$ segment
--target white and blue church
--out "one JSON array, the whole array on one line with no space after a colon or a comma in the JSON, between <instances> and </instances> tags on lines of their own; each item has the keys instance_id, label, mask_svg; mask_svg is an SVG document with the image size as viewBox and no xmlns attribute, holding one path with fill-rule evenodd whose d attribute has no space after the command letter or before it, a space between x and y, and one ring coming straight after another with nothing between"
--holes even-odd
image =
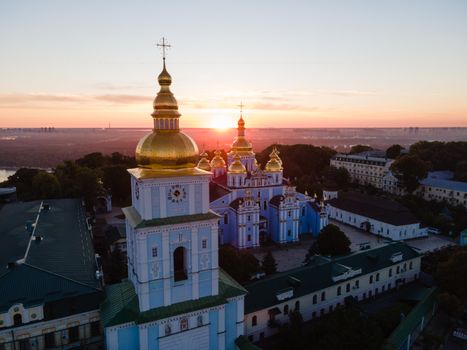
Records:
<instances>
[{"instance_id":1,"label":"white and blue church","mask_svg":"<svg viewBox=\"0 0 467 350\"><path fill-rule=\"evenodd\" d=\"M225 162L219 150L210 162L204 152L200 160L198 147L194 141L180 130L178 104L170 89L172 79L166 68L164 56L163 70L158 77L160 89L154 101L152 114L154 125L153 131L141 139L136 148L137 167L128 170L131 176L132 206L123 209L126 220L128 267L128 281L106 287L106 298L101 305L101 318L105 331L106 348L114 350L139 349L167 350L172 349L209 349L232 350L236 348L235 340L244 334L244 299L247 291L219 267L218 254L219 244L231 244L238 248L258 247L262 242L269 239L278 243L296 242L301 234L316 234L328 223L324 206L307 196L296 192L283 177L282 162L276 149L272 153L263 171L258 164L250 142L245 138L245 127L242 115L238 123L238 134Z\"/></svg>"},{"instance_id":2,"label":"white and blue church","mask_svg":"<svg viewBox=\"0 0 467 350\"><path fill-rule=\"evenodd\" d=\"M220 243L225 244L230 244L240 249L257 247L269 240L280 244L285 243L298 242L300 235L306 234L317 235L323 227L327 225L328 216L326 207L309 196L296 191L283 176L283 165L278 151L275 147L270 154L270 158L263 170L258 163L250 143L245 136L245 122L241 114L238 123L238 134L232 144L231 150L227 154L227 164L221 156L221 152L217 150L213 159L209 161L206 153L201 153L198 168L211 172L210 195L210 208L221 216L220 225Z\"/></svg>"}]
</instances>

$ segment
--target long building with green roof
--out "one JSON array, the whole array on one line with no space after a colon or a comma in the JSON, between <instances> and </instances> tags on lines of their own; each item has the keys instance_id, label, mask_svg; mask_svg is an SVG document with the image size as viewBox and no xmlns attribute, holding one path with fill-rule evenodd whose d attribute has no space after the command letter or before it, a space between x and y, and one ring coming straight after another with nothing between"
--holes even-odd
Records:
<instances>
[{"instance_id":1,"label":"long building with green roof","mask_svg":"<svg viewBox=\"0 0 467 350\"><path fill-rule=\"evenodd\" d=\"M288 312L296 309L300 311L305 321L317 318L342 306L351 300L361 301L398 287L419 278L421 254L404 243L392 243L369 250L364 250L348 255L336 258L317 256L311 259L307 265L273 275L251 283L246 286L248 293L245 298L245 334L250 341L256 341L276 333L279 325L289 322Z\"/></svg>"},{"instance_id":2,"label":"long building with green roof","mask_svg":"<svg viewBox=\"0 0 467 350\"><path fill-rule=\"evenodd\" d=\"M77 199L56 199L44 201L18 202L3 205L0 209L0 349L40 349L65 346L71 348L81 344L96 345L102 342L99 307L103 294L100 281L96 276L96 261L85 213L81 200Z\"/></svg>"}]
</instances>

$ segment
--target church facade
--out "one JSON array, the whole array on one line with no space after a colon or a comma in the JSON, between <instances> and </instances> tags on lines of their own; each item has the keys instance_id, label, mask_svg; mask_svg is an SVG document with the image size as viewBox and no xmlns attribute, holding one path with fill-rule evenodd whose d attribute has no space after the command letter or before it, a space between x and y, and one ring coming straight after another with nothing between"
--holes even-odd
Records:
<instances>
[{"instance_id":1,"label":"church facade","mask_svg":"<svg viewBox=\"0 0 467 350\"><path fill-rule=\"evenodd\" d=\"M158 78L160 89L154 102L154 130L139 141L136 151L137 168L128 170L131 176L132 206L123 209L126 219L128 266L128 281L107 287L107 297L101 308L107 349L228 349L235 349L235 341L244 331L244 301L245 289L219 268L218 257L218 227L219 215L209 208L209 184L211 173L196 167L199 152L196 144L191 138L180 131L178 105L170 90L171 78L165 67L164 57L164 67Z\"/></svg>"},{"instance_id":2,"label":"church facade","mask_svg":"<svg viewBox=\"0 0 467 350\"><path fill-rule=\"evenodd\" d=\"M278 151L275 147L269 156L269 160L262 170L256 159L251 144L245 137L245 122L241 114L238 124L238 133L227 156L227 162L220 156L221 152L216 150L214 158L209 162L206 153L202 153L198 168L212 172L210 188L211 192L210 208L221 216L220 225L220 243L225 244L230 244L240 249L258 247L263 243L269 240L278 243L289 243L298 241L300 235L305 234L317 235L328 222L327 207L305 194L297 192L283 176L283 165Z\"/></svg>"}]
</instances>

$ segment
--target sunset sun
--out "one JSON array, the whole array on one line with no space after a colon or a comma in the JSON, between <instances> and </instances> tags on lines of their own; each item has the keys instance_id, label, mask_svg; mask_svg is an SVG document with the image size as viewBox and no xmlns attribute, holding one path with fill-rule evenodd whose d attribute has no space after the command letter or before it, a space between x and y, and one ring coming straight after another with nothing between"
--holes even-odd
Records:
<instances>
[{"instance_id":1,"label":"sunset sun","mask_svg":"<svg viewBox=\"0 0 467 350\"><path fill-rule=\"evenodd\" d=\"M209 124L210 128L215 129L219 131L223 131L233 127L233 125L232 118L228 116L224 115L216 115L211 118L211 119Z\"/></svg>"}]
</instances>

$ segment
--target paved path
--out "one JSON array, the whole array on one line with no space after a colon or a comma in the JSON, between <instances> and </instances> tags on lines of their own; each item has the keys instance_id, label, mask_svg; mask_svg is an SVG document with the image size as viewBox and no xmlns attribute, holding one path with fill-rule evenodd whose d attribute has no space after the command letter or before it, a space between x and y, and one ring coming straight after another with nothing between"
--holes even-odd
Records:
<instances>
[{"instance_id":1,"label":"paved path","mask_svg":"<svg viewBox=\"0 0 467 350\"><path fill-rule=\"evenodd\" d=\"M103 218L106 222L107 224L111 225L120 224L124 224L125 220L122 218L117 217L122 215L124 215L123 214L120 207L113 207L111 212L109 213L102 213L97 215L98 218Z\"/></svg>"},{"instance_id":2,"label":"paved path","mask_svg":"<svg viewBox=\"0 0 467 350\"><path fill-rule=\"evenodd\" d=\"M272 245L268 247L261 248L253 251L254 256L261 262L265 254L270 250L276 261L278 271L286 271L301 266L304 260L309 248L314 240L309 236L304 238L298 243L283 245L282 246L276 245Z\"/></svg>"}]
</instances>

